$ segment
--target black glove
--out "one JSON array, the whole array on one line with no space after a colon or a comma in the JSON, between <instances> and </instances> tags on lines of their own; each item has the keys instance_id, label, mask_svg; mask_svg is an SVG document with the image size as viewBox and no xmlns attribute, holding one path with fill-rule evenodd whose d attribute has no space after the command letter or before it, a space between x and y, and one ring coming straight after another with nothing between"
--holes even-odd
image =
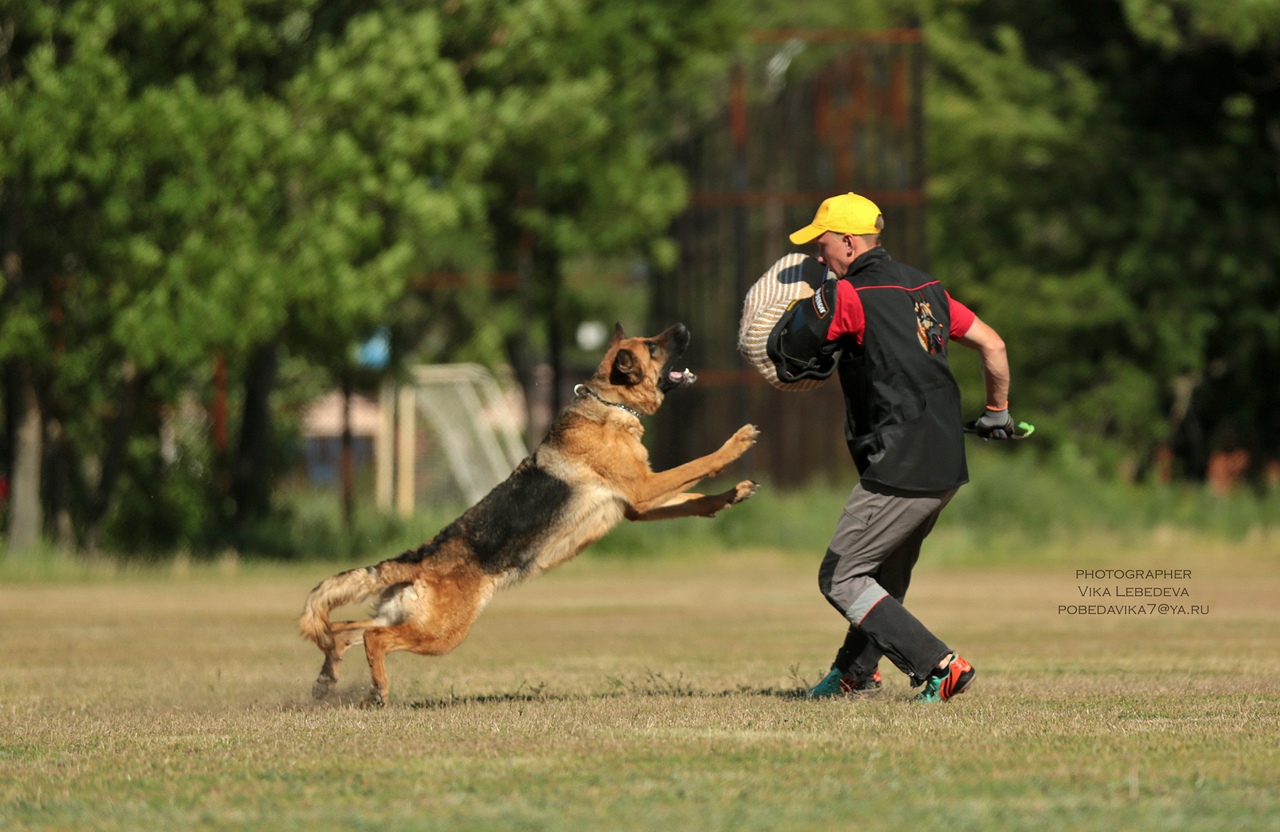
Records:
<instances>
[{"instance_id":1,"label":"black glove","mask_svg":"<svg viewBox=\"0 0 1280 832\"><path fill-rule=\"evenodd\" d=\"M1005 440L1018 437L1018 430L1007 408L999 410L994 410L987 408L982 417L965 425L966 431L975 433L984 440Z\"/></svg>"}]
</instances>

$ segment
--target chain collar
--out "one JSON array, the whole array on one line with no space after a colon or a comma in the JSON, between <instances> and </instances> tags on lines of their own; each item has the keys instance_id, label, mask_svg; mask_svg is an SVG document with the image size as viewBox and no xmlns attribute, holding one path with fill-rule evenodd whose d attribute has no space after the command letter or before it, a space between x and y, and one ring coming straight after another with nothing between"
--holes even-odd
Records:
<instances>
[{"instance_id":1,"label":"chain collar","mask_svg":"<svg viewBox=\"0 0 1280 832\"><path fill-rule=\"evenodd\" d=\"M639 419L642 415L634 409L624 404L605 400L596 392L583 384L577 384L574 389L575 396L581 396L584 394L588 394L603 404L623 410Z\"/></svg>"}]
</instances>

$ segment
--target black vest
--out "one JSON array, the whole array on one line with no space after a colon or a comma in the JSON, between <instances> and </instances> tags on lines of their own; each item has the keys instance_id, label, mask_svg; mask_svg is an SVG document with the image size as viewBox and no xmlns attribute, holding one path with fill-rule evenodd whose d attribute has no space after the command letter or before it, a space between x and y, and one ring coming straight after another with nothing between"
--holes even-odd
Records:
<instances>
[{"instance_id":1,"label":"black vest","mask_svg":"<svg viewBox=\"0 0 1280 832\"><path fill-rule=\"evenodd\" d=\"M947 362L946 347L950 332L950 304L941 284L928 274L893 260L883 248L875 248L856 258L845 278L857 289L865 314L866 325L862 344L845 343L838 370L846 404L846 441L862 480L904 490L931 492L948 490L968 482L959 389Z\"/></svg>"}]
</instances>

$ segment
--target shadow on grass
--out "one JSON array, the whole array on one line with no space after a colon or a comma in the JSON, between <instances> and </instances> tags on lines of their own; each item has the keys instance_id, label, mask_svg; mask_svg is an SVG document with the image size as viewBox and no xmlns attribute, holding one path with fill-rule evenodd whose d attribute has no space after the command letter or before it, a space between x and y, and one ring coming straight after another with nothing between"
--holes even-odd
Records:
<instances>
[{"instance_id":1,"label":"shadow on grass","mask_svg":"<svg viewBox=\"0 0 1280 832\"><path fill-rule=\"evenodd\" d=\"M584 702L643 697L664 698L714 699L737 697L764 697L785 700L805 700L806 686L787 688L741 685L733 689L707 690L684 681L682 676L670 679L659 673L648 671L644 679L640 681L611 677L606 678L613 690L593 693L549 692L546 683L531 684L522 681L514 691L458 695L452 687L447 695L416 699L398 699L393 695L390 705L418 710L441 710L472 705L494 705L526 703ZM307 704L295 703L296 709L365 707L368 688L360 685L343 686L320 700L310 700Z\"/></svg>"},{"instance_id":2,"label":"shadow on grass","mask_svg":"<svg viewBox=\"0 0 1280 832\"><path fill-rule=\"evenodd\" d=\"M710 691L696 688L679 680L673 682L651 673L645 684L610 678L616 690L599 693L568 693L547 691L545 684L530 686L522 683L515 691L483 694L458 695L450 691L450 695L403 702L404 707L425 710L441 710L460 706L526 703L581 702L640 697L701 698L709 699L752 696L794 700L804 700L804 688L763 688L743 685L730 690Z\"/></svg>"},{"instance_id":3,"label":"shadow on grass","mask_svg":"<svg viewBox=\"0 0 1280 832\"><path fill-rule=\"evenodd\" d=\"M807 701L806 687L758 687L745 685L723 690L707 690L677 681L673 683L655 675L656 683L639 683L613 679L615 690L594 693L548 692L545 684L531 685L523 683L513 691L492 693L458 694L452 690L446 695L415 699L399 699L392 695L389 706L419 710L438 711L474 705L497 705L533 703L589 702L635 698L720 699L739 697L760 697L780 700ZM317 708L364 708L367 689L361 686L353 686L336 692L322 700L296 704L295 709L306 710Z\"/></svg>"}]
</instances>

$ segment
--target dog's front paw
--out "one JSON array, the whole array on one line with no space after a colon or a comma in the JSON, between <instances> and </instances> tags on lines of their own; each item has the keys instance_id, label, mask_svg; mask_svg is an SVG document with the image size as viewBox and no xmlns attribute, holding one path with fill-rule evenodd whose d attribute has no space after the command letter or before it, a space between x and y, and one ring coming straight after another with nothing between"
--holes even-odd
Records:
<instances>
[{"instance_id":1,"label":"dog's front paw","mask_svg":"<svg viewBox=\"0 0 1280 832\"><path fill-rule=\"evenodd\" d=\"M746 480L739 483L727 493L729 505L735 505L748 499L756 493L759 485L755 482L750 480Z\"/></svg>"},{"instance_id":2,"label":"dog's front paw","mask_svg":"<svg viewBox=\"0 0 1280 832\"><path fill-rule=\"evenodd\" d=\"M727 444L733 449L736 454L740 455L754 445L760 435L760 431L753 425L749 424L743 426L736 431Z\"/></svg>"}]
</instances>

